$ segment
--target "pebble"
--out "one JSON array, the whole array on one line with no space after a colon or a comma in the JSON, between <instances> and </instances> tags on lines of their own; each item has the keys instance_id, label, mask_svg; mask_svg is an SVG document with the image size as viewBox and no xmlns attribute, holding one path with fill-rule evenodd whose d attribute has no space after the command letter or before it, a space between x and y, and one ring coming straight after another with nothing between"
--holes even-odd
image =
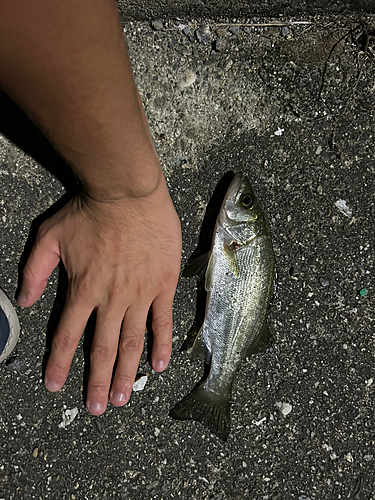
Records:
<instances>
[{"instance_id":1,"label":"pebble","mask_svg":"<svg viewBox=\"0 0 375 500\"><path fill-rule=\"evenodd\" d=\"M32 455L35 459L36 457L37 459L39 451L37 447L35 448L34 449Z\"/></svg>"},{"instance_id":2,"label":"pebble","mask_svg":"<svg viewBox=\"0 0 375 500\"><path fill-rule=\"evenodd\" d=\"M335 202L335 206L338 208L341 213L347 217L352 217L352 212L347 205L345 200L340 199Z\"/></svg>"},{"instance_id":3,"label":"pebble","mask_svg":"<svg viewBox=\"0 0 375 500\"><path fill-rule=\"evenodd\" d=\"M292 405L288 404L290 403L282 402L276 402L276 405L280 410L284 417L285 416L292 412Z\"/></svg>"},{"instance_id":4,"label":"pebble","mask_svg":"<svg viewBox=\"0 0 375 500\"><path fill-rule=\"evenodd\" d=\"M190 26L186 26L182 31L186 36L190 34L191 32L191 28Z\"/></svg>"},{"instance_id":5,"label":"pebble","mask_svg":"<svg viewBox=\"0 0 375 500\"><path fill-rule=\"evenodd\" d=\"M225 40L222 38L217 38L214 43L214 50L218 52L222 51L225 48L226 44Z\"/></svg>"},{"instance_id":6,"label":"pebble","mask_svg":"<svg viewBox=\"0 0 375 500\"><path fill-rule=\"evenodd\" d=\"M297 266L293 266L289 269L289 273L291 277L296 278L299 276L300 272L300 271Z\"/></svg>"},{"instance_id":7,"label":"pebble","mask_svg":"<svg viewBox=\"0 0 375 500\"><path fill-rule=\"evenodd\" d=\"M282 36L286 36L290 34L290 31L288 27L287 26L283 26L281 30L281 32Z\"/></svg>"},{"instance_id":8,"label":"pebble","mask_svg":"<svg viewBox=\"0 0 375 500\"><path fill-rule=\"evenodd\" d=\"M78 408L76 407L72 409L67 409L63 411L62 416L63 420L62 421L59 425L58 427L60 428L64 428L64 429L72 423L75 419L78 414Z\"/></svg>"},{"instance_id":9,"label":"pebble","mask_svg":"<svg viewBox=\"0 0 375 500\"><path fill-rule=\"evenodd\" d=\"M185 88L189 87L194 84L197 78L196 74L193 70L189 70L185 72L185 73L182 77L178 83L178 86L181 90Z\"/></svg>"},{"instance_id":10,"label":"pebble","mask_svg":"<svg viewBox=\"0 0 375 500\"><path fill-rule=\"evenodd\" d=\"M323 287L328 287L330 284L329 280L326 278L320 278L320 283L321 283Z\"/></svg>"},{"instance_id":11,"label":"pebble","mask_svg":"<svg viewBox=\"0 0 375 500\"><path fill-rule=\"evenodd\" d=\"M237 35L240 31L240 26L236 25L233 25L229 27L229 32L231 32L233 34Z\"/></svg>"},{"instance_id":12,"label":"pebble","mask_svg":"<svg viewBox=\"0 0 375 500\"><path fill-rule=\"evenodd\" d=\"M7 360L6 365L6 366L9 370L19 374L23 374L22 373L24 369L25 365L21 358L20 359L18 356L14 356Z\"/></svg>"},{"instance_id":13,"label":"pebble","mask_svg":"<svg viewBox=\"0 0 375 500\"><path fill-rule=\"evenodd\" d=\"M208 26L203 26L199 28L195 31L195 33L197 38L200 43L204 43L206 44L211 42L211 34L210 30Z\"/></svg>"},{"instance_id":14,"label":"pebble","mask_svg":"<svg viewBox=\"0 0 375 500\"><path fill-rule=\"evenodd\" d=\"M162 21L158 20L155 20L151 22L151 27L156 31L164 30L163 29L164 27Z\"/></svg>"},{"instance_id":15,"label":"pebble","mask_svg":"<svg viewBox=\"0 0 375 500\"><path fill-rule=\"evenodd\" d=\"M142 376L134 382L133 387L133 391L135 392L142 391L144 388L147 382L147 376L145 375L143 376Z\"/></svg>"},{"instance_id":16,"label":"pebble","mask_svg":"<svg viewBox=\"0 0 375 500\"><path fill-rule=\"evenodd\" d=\"M223 38L227 36L227 30L225 29L218 29L216 32L218 37L221 38Z\"/></svg>"}]
</instances>

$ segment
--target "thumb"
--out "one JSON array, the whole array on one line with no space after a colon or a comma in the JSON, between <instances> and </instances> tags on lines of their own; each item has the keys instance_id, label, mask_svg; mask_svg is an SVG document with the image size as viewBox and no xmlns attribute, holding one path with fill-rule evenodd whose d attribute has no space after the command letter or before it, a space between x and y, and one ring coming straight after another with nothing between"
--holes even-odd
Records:
<instances>
[{"instance_id":1,"label":"thumb","mask_svg":"<svg viewBox=\"0 0 375 500\"><path fill-rule=\"evenodd\" d=\"M50 276L54 268L58 265L60 258L59 246L57 240L48 232L41 235L42 226L38 232L36 240L24 268L20 292L17 299L18 304L22 307L28 307L34 304L42 295L47 285Z\"/></svg>"}]
</instances>

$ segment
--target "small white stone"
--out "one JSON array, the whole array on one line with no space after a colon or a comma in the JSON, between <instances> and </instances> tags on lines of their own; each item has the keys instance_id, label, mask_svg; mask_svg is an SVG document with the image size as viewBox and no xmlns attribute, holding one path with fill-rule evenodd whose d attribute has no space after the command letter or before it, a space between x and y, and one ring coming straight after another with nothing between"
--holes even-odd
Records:
<instances>
[{"instance_id":1,"label":"small white stone","mask_svg":"<svg viewBox=\"0 0 375 500\"><path fill-rule=\"evenodd\" d=\"M258 421L253 420L252 423L257 426L259 426L266 421L266 417L264 417Z\"/></svg>"},{"instance_id":2,"label":"small white stone","mask_svg":"<svg viewBox=\"0 0 375 500\"><path fill-rule=\"evenodd\" d=\"M333 450L333 448L329 445L324 443L322 446L322 449L328 452Z\"/></svg>"},{"instance_id":3,"label":"small white stone","mask_svg":"<svg viewBox=\"0 0 375 500\"><path fill-rule=\"evenodd\" d=\"M276 405L284 416L288 415L292 410L292 405L288 403L284 402L277 402Z\"/></svg>"},{"instance_id":4,"label":"small white stone","mask_svg":"<svg viewBox=\"0 0 375 500\"><path fill-rule=\"evenodd\" d=\"M374 380L375 379L371 378L365 381L367 387L369 387L373 384Z\"/></svg>"},{"instance_id":5,"label":"small white stone","mask_svg":"<svg viewBox=\"0 0 375 500\"><path fill-rule=\"evenodd\" d=\"M347 205L345 200L340 199L335 202L335 206L338 208L341 213L347 217L352 217L352 212Z\"/></svg>"},{"instance_id":6,"label":"small white stone","mask_svg":"<svg viewBox=\"0 0 375 500\"><path fill-rule=\"evenodd\" d=\"M319 155L321 153L323 148L321 148L323 147L319 145L316 150L315 153L317 155Z\"/></svg>"},{"instance_id":7,"label":"small white stone","mask_svg":"<svg viewBox=\"0 0 375 500\"><path fill-rule=\"evenodd\" d=\"M59 428L64 428L64 429L74 421L78 414L78 408L76 407L72 409L67 409L63 411L62 417L63 419L61 423L59 424Z\"/></svg>"},{"instance_id":8,"label":"small white stone","mask_svg":"<svg viewBox=\"0 0 375 500\"><path fill-rule=\"evenodd\" d=\"M159 436L160 432L160 429L156 428L155 427L154 434L156 437Z\"/></svg>"},{"instance_id":9,"label":"small white stone","mask_svg":"<svg viewBox=\"0 0 375 500\"><path fill-rule=\"evenodd\" d=\"M188 70L183 76L179 82L178 85L178 87L182 90L194 84L197 78L196 74L194 71L190 70Z\"/></svg>"},{"instance_id":10,"label":"small white stone","mask_svg":"<svg viewBox=\"0 0 375 500\"><path fill-rule=\"evenodd\" d=\"M143 390L147 382L147 376L145 375L143 376L142 376L137 380L134 382L133 387L133 391L137 392Z\"/></svg>"},{"instance_id":11,"label":"small white stone","mask_svg":"<svg viewBox=\"0 0 375 500\"><path fill-rule=\"evenodd\" d=\"M279 136L281 136L285 130L286 129L282 128L278 127L278 128L274 133L274 135Z\"/></svg>"},{"instance_id":12,"label":"small white stone","mask_svg":"<svg viewBox=\"0 0 375 500\"><path fill-rule=\"evenodd\" d=\"M344 457L348 462L352 463L354 460L353 455L352 457L351 453L349 453Z\"/></svg>"}]
</instances>

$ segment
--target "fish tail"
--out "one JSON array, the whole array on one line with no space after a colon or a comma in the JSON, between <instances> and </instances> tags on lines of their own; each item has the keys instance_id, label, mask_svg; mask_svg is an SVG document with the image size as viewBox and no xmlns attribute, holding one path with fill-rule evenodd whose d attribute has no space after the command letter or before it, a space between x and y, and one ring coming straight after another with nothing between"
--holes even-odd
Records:
<instances>
[{"instance_id":1,"label":"fish tail","mask_svg":"<svg viewBox=\"0 0 375 500\"><path fill-rule=\"evenodd\" d=\"M173 419L184 420L190 419L202 422L215 434L226 442L230 429L230 406L229 404L230 390L224 391L224 395L218 395L204 388L204 384L196 386L191 393L186 396L172 408L169 414Z\"/></svg>"}]
</instances>

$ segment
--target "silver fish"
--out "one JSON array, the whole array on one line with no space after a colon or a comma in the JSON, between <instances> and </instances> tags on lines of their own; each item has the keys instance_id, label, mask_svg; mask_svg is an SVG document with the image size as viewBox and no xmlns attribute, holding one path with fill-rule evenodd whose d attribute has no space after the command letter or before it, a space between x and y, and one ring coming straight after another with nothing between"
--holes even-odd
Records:
<instances>
[{"instance_id":1,"label":"silver fish","mask_svg":"<svg viewBox=\"0 0 375 500\"><path fill-rule=\"evenodd\" d=\"M192 348L192 354L196 356L204 352L210 365L209 373L206 379L195 387L190 393L171 410L170 416L180 420L191 419L201 421L214 433L225 441L230 431L230 398L234 376L242 360L247 356L267 349L271 344L272 337L268 329L266 319L267 308L273 289L275 261L270 234L263 214L246 175L238 173L231 182L221 207L216 223L212 246L208 256L208 264L205 276L205 285L207 296L205 319ZM192 269L198 269L203 258L199 258L190 264Z\"/></svg>"}]
</instances>

